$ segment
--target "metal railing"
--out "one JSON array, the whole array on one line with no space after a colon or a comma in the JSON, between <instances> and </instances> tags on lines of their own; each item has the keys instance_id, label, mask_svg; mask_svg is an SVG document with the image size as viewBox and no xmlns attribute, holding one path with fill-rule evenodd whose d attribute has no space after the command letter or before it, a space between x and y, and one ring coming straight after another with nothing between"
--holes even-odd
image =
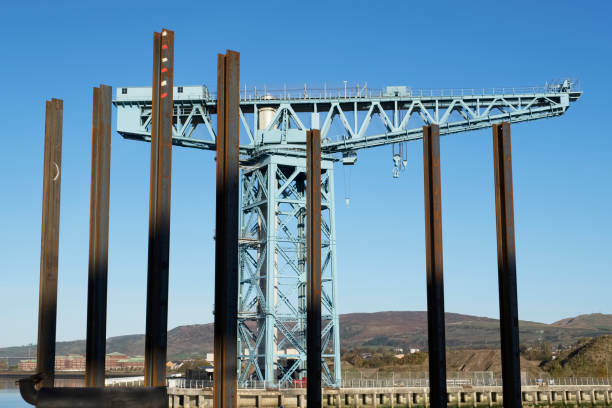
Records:
<instances>
[{"instance_id":1,"label":"metal railing","mask_svg":"<svg viewBox=\"0 0 612 408\"><path fill-rule=\"evenodd\" d=\"M406 87L397 94L392 91L387 92L387 88L370 88L360 85L343 88L311 87L295 88L271 89L255 87L241 90L240 95L241 101L311 100L330 100L386 98L425 97L461 97L529 95L536 95L568 92L566 91L579 92L578 82L571 82L570 89L565 89L562 84L553 83L540 86L516 87L499 87L433 88L416 88ZM192 93L188 92L176 94L176 101L196 100L201 101L215 101L217 97L216 92L207 90L200 93ZM143 95L118 95L115 101L120 103L142 101L150 97Z\"/></svg>"},{"instance_id":2,"label":"metal railing","mask_svg":"<svg viewBox=\"0 0 612 408\"><path fill-rule=\"evenodd\" d=\"M338 384L339 388L379 388L402 387L429 387L429 379L422 376L410 378L400 375L391 374L388 378L360 378L344 379ZM533 377L522 377L521 386L612 386L612 378L582 377L539 378ZM482 375L475 375L468 377L447 379L447 387L455 387L503 386L502 377ZM246 389L291 389L306 388L306 381L295 380L286 382L280 386L264 381L248 381L239 388ZM201 389L213 387L213 380L174 378L167 378L167 386L173 388L180 388ZM106 387L140 387L144 385L144 378L112 378L106 380Z\"/></svg>"},{"instance_id":3,"label":"metal railing","mask_svg":"<svg viewBox=\"0 0 612 408\"><path fill-rule=\"evenodd\" d=\"M425 378L398 378L393 380L385 379L378 380L370 379L342 380L340 388L377 388L400 387L429 387L429 379ZM521 380L521 386L546 386L551 385L562 386L566 385L571 386L585 386L612 385L611 378L601 378L585 377L575 378L547 378L543 379L537 378L525 378ZM455 387L502 386L503 382L501 377L493 378L475 378L453 379L447 379L447 387Z\"/></svg>"},{"instance_id":4,"label":"metal railing","mask_svg":"<svg viewBox=\"0 0 612 408\"><path fill-rule=\"evenodd\" d=\"M380 98L422 97L455 97L509 95L531 95L570 92L580 92L580 83L576 80L571 80L566 84L561 80L546 83L542 86L512 87L475 87L453 88L414 88L407 86L397 86L386 88L371 88L364 84L355 84L342 87L309 87L305 84L299 88L274 88L268 89L267 86L247 88L246 85L240 92L240 101L293 100L363 99ZM202 86L201 92L194 93L193 87L187 86L184 92L175 92L177 101L197 100L202 101L213 101L217 99L216 91L210 91L206 86ZM143 94L134 95L126 94L116 95L116 102L133 102L142 101L146 99L150 100L150 96ZM127 89L140 88L147 89L147 87L131 87Z\"/></svg>"},{"instance_id":5,"label":"metal railing","mask_svg":"<svg viewBox=\"0 0 612 408\"><path fill-rule=\"evenodd\" d=\"M339 388L381 388L404 387L429 387L429 378L408 378L396 377L383 379L349 379L340 381ZM555 378L530 378L522 378L521 386L612 386L611 378L579 377ZM472 387L493 386L500 387L504 384L501 377L475 377L473 378L457 378L447 379L447 387ZM247 381L240 389L289 389L306 388L306 382L298 381L286 382L280 386L271 384L264 381ZM192 379L177 378L168 380L168 387L198 389L209 388L213 386L213 381ZM130 386L135 382L126 382L125 386Z\"/></svg>"},{"instance_id":6,"label":"metal railing","mask_svg":"<svg viewBox=\"0 0 612 408\"><path fill-rule=\"evenodd\" d=\"M208 388L212 388L214 383L212 380L187 379L181 378L175 379L168 379L167 384L169 388L192 388L199 389Z\"/></svg>"},{"instance_id":7,"label":"metal railing","mask_svg":"<svg viewBox=\"0 0 612 408\"><path fill-rule=\"evenodd\" d=\"M367 85L362 86L358 84L341 88L313 87L304 86L300 88L267 89L267 87L259 88L255 87L242 89L240 95L242 101L291 100L301 99L305 100L336 99L357 99L409 97L448 97L510 95L531 95L557 93L572 91L578 91L578 82L571 81L568 88L564 88L562 83L547 83L543 86L513 87L489 87L443 88L437 89L404 87L400 90L392 86L388 93L386 88L368 88ZM211 99L216 99L216 92L210 92ZM397 96L393 91L399 91Z\"/></svg>"},{"instance_id":8,"label":"metal railing","mask_svg":"<svg viewBox=\"0 0 612 408\"><path fill-rule=\"evenodd\" d=\"M242 389L260 389L264 390L267 389L289 389L306 388L306 382L294 381L285 382L285 383L279 386L277 384L264 381L248 381L243 385L239 387ZM209 388L213 386L213 380L186 379L182 378L178 378L176 379L168 379L168 387L175 388L183 388L198 389Z\"/></svg>"}]
</instances>

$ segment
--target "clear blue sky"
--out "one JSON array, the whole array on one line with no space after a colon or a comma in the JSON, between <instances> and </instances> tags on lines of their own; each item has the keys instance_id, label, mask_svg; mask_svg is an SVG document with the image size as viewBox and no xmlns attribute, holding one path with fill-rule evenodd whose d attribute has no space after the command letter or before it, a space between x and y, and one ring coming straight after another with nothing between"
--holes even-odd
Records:
<instances>
[{"instance_id":1,"label":"clear blue sky","mask_svg":"<svg viewBox=\"0 0 612 408\"><path fill-rule=\"evenodd\" d=\"M583 313L612 313L611 134L607 121L612 90L611 3L602 1L444 2L202 2L55 2L7 2L0 13L2 39L0 112L2 145L0 154L0 347L35 342L38 298L44 114L44 101L53 97L64 99L63 166L59 276L58 340L85 338L88 241L92 87L102 83L117 86L147 86L151 84L152 33L164 27L176 30L175 84L204 84L216 88L216 54L229 48L241 51L241 78L249 84L323 84L342 86L342 81L367 82L372 87L403 84L415 87L476 87L541 85L554 78L579 77L585 95L562 117L513 126L514 183L520 319L548 322ZM345 207L342 168L337 168L337 222L340 312L425 309L423 187L421 142L410 143L408 172L393 180L390 146L362 152L351 176L351 205ZM441 139L446 311L498 317L498 306L491 134L489 129ZM213 152L176 148L173 157L171 270L169 326L212 321L213 286L214 172ZM108 336L144 332L149 170L149 144L124 140L113 132L111 183Z\"/></svg>"}]
</instances>

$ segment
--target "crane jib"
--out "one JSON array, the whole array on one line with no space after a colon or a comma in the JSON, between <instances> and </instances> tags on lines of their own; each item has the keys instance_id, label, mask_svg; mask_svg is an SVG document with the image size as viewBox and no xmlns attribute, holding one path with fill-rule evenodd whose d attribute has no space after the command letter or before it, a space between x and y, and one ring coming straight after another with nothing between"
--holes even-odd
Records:
<instances>
[{"instance_id":1,"label":"crane jib","mask_svg":"<svg viewBox=\"0 0 612 408\"><path fill-rule=\"evenodd\" d=\"M402 87L387 87L387 91L364 90L347 92L328 90L324 93L311 90L297 94L269 91L265 94L241 92L240 111L240 150L242 155L257 156L268 153L304 156L306 131L312 127L321 129L322 150L323 154L348 153L362 149L420 139L423 125L437 124L442 135L480 129L503 121L515 123L554 117L564 114L572 103L578 100L583 93L564 83L560 85L548 85L544 87L446 90L433 91L395 90ZM173 145L214 151L216 138L212 118L216 113L216 98L203 86L176 86L174 92ZM151 121L151 88L118 88L114 103L117 108L117 130L124 138L149 141ZM259 117L266 118L266 126L260 126Z\"/></svg>"}]
</instances>

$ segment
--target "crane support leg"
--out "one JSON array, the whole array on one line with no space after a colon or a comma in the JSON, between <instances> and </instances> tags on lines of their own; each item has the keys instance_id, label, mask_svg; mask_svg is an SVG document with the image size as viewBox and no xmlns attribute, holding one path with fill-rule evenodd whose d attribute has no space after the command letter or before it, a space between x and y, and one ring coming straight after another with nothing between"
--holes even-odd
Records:
<instances>
[{"instance_id":1,"label":"crane support leg","mask_svg":"<svg viewBox=\"0 0 612 408\"><path fill-rule=\"evenodd\" d=\"M307 132L306 141L307 146L306 153L307 199L306 203L307 215L307 346L307 406L313 408L321 407L321 264L321 146L319 130L312 130Z\"/></svg>"},{"instance_id":2,"label":"crane support leg","mask_svg":"<svg viewBox=\"0 0 612 408\"><path fill-rule=\"evenodd\" d=\"M63 100L53 99L46 102L43 190L41 255L40 276L39 307L37 357L37 372L42 378L41 387L54 387L54 381L57 295L59 230L61 172L62 138Z\"/></svg>"},{"instance_id":3,"label":"crane support leg","mask_svg":"<svg viewBox=\"0 0 612 408\"><path fill-rule=\"evenodd\" d=\"M240 386L247 386L250 381L260 381L279 386L301 380L306 375L307 355L306 347L307 295L306 179L307 165L305 157L289 157L271 155L260 158L242 172L239 253L239 307L238 311ZM341 381L339 327L336 305L337 281L333 161L321 159L321 326L322 380L325 386L338 386ZM333 372L330 364L333 358Z\"/></svg>"},{"instance_id":4,"label":"crane support leg","mask_svg":"<svg viewBox=\"0 0 612 408\"><path fill-rule=\"evenodd\" d=\"M103 387L105 376L105 358L107 306L108 246L109 220L110 155L111 136L112 87L104 85L93 89L92 146L91 190L90 205L90 229L89 248L87 330L86 345L86 363L85 384L89 387Z\"/></svg>"},{"instance_id":5,"label":"crane support leg","mask_svg":"<svg viewBox=\"0 0 612 408\"><path fill-rule=\"evenodd\" d=\"M425 193L425 221L426 255L427 296L430 394L430 400L431 408L445 408L447 403L445 336L443 270L442 228L441 207L440 160L440 148L439 127L435 125L423 126L424 187Z\"/></svg>"},{"instance_id":6,"label":"crane support leg","mask_svg":"<svg viewBox=\"0 0 612 408\"><path fill-rule=\"evenodd\" d=\"M214 375L214 408L237 408L237 352L238 270L239 186L239 86L240 56L238 52L228 50L225 55L218 54L218 78L216 163L217 167L215 275Z\"/></svg>"},{"instance_id":7,"label":"crane support leg","mask_svg":"<svg viewBox=\"0 0 612 408\"><path fill-rule=\"evenodd\" d=\"M518 313L514 222L511 144L510 123L493 124L493 140L496 218L500 319L503 389L503 402L504 408L519 408L521 404Z\"/></svg>"}]
</instances>

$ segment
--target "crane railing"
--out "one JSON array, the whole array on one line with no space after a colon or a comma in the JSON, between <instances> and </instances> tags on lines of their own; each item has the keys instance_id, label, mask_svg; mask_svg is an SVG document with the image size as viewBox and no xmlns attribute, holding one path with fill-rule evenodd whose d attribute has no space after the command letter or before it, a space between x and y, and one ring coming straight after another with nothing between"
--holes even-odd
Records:
<instances>
[{"instance_id":1,"label":"crane railing","mask_svg":"<svg viewBox=\"0 0 612 408\"><path fill-rule=\"evenodd\" d=\"M361 98L365 99L380 98L392 98L400 96L419 97L437 97L444 96L451 97L458 96L515 95L523 94L530 95L545 94L550 90L545 86L532 86L534 87L468 88L449 88L431 89L407 88L404 94L400 95L389 94L385 89L377 88L358 89L352 88L347 89L341 88L313 88L293 89L283 89L259 90L256 88L241 92L241 101L256 101L291 100L300 99L315 100L338 99L336 100ZM211 100L216 100L216 93L211 91Z\"/></svg>"},{"instance_id":2,"label":"crane railing","mask_svg":"<svg viewBox=\"0 0 612 408\"><path fill-rule=\"evenodd\" d=\"M240 96L242 101L250 101L259 100L263 101L305 99L318 99L391 98L401 96L417 97L464 96L523 95L534 95L560 91L563 87L563 81L547 83L545 85L517 87L476 87L454 88L425 88L399 87L373 88L359 84L342 87L310 87L305 84L301 87L283 88L252 87L248 88L245 86L241 91ZM580 90L578 82L574 80L569 80L566 91L579 92ZM395 95L391 90L395 88L402 88L402 95ZM210 100L216 100L216 92L210 92Z\"/></svg>"}]
</instances>

